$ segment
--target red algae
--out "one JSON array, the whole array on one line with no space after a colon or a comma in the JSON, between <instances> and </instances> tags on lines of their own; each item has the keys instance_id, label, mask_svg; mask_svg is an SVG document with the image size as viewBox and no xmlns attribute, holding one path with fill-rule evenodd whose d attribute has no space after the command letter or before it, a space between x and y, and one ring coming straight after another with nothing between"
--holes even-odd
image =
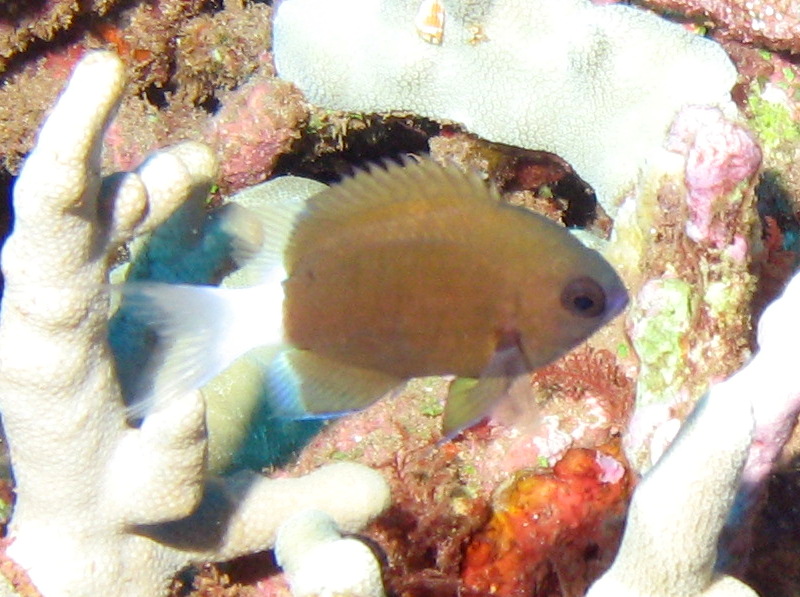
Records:
<instances>
[{"instance_id":1,"label":"red algae","mask_svg":"<svg viewBox=\"0 0 800 597\"><path fill-rule=\"evenodd\" d=\"M606 412L611 424L611 431L618 433L625 429L634 406L635 385L633 380L627 376L612 352L606 349L595 349L588 345L569 353L562 358L532 373L531 384L541 392L545 392L554 400L568 401L572 403L594 399L601 405Z\"/></svg>"},{"instance_id":2,"label":"red algae","mask_svg":"<svg viewBox=\"0 0 800 597\"><path fill-rule=\"evenodd\" d=\"M436 406L441 404L447 388L442 380L416 380L393 398L380 401L368 409L332 423L304 451L297 465L302 471L334 458L353 458L379 469L392 486L393 506L365 531L385 555L384 578L388 592L399 597L476 597L489 594L485 587L463 572L476 564L464 556L466 545L487 542L490 495L505 478L527 479L524 507L531 509L536 495L540 500L540 519L525 532L521 513L516 528L523 551L502 554L499 566L520 566L518 590L523 594L523 584L554 587L541 595L580 595L567 587L586 587L611 559L618 536L618 526L629 491L629 478L614 439L607 449L569 449L570 445L594 446L609 441L628 414L632 386L609 351L585 348L543 372L535 382L537 392L547 395L544 413L556 408L575 423L573 433L548 428L531 435L498 424L484 423L467 430L452 441L442 443ZM594 423L587 409L618 400L617 408ZM537 477L530 469L545 461L554 461L565 454L554 468ZM546 450L554 433L569 443L556 454ZM518 445L529 437L540 438L525 451ZM535 562L529 571L525 559Z\"/></svg>"},{"instance_id":3,"label":"red algae","mask_svg":"<svg viewBox=\"0 0 800 597\"><path fill-rule=\"evenodd\" d=\"M365 410L332 422L303 451L291 474L310 470L329 460L354 459L379 469L392 486L393 506L366 531L386 557L384 579L388 590L401 597L439 597L479 595L468 591L462 575L465 546L489 517L489 503L496 488L519 471L556 463L573 447L592 448L618 439L619 431L629 416L634 386L610 351L583 347L533 376L531 402L542 401L540 411L548 424L525 430L489 422L472 427L448 442L440 441L441 407L447 392L447 381L436 379L415 380L392 398L382 400ZM623 469L605 458L595 461L601 465L611 463L617 472ZM567 464L557 464L559 471L568 470ZM586 494L587 501L595 500L593 494ZM586 560L581 552L578 562Z\"/></svg>"},{"instance_id":4,"label":"red algae","mask_svg":"<svg viewBox=\"0 0 800 597\"><path fill-rule=\"evenodd\" d=\"M77 60L87 51L102 48L115 51L126 65L128 84L112 139L112 158L121 156L121 163L105 158L104 172L126 169L155 149L187 139L199 140L219 105L234 99L231 95L253 77L271 77L270 55L271 8L263 4L230 0L220 9L200 0L156 0L119 3L111 0L94 0L78 10L77 3L51 0L42 4L41 12L27 7L17 17L23 22L56 7L67 7L72 17L60 24L61 36L49 35L29 49L11 47L13 66L4 75L0 96L0 168L14 176L31 146L39 123L59 92ZM2 7L0 8L0 73L4 68ZM253 165L255 170L263 164L262 160ZM300 124L292 119L291 126L297 128Z\"/></svg>"},{"instance_id":5,"label":"red algae","mask_svg":"<svg viewBox=\"0 0 800 597\"><path fill-rule=\"evenodd\" d=\"M800 39L796 34L800 21L800 2L796 0L753 0L746 2L738 0L646 0L644 4L657 11L699 20L712 29L716 37L726 40L732 40L776 51L784 51L796 53L800 50Z\"/></svg>"},{"instance_id":6,"label":"red algae","mask_svg":"<svg viewBox=\"0 0 800 597\"><path fill-rule=\"evenodd\" d=\"M287 584L281 575L275 575L276 566L272 557L265 552L239 558L227 564L203 564L198 567L191 581L191 589L186 580L176 579L173 583L170 593L170 597L185 597L188 593L195 597L291 597L291 593ZM272 576L268 579L264 577L271 572Z\"/></svg>"},{"instance_id":7,"label":"red algae","mask_svg":"<svg viewBox=\"0 0 800 597\"><path fill-rule=\"evenodd\" d=\"M603 570L612 557L621 535L621 522L631 489L631 475L626 469L618 442L614 442L600 449L577 448L569 450L550 472L539 474L522 471L500 495L488 524L468 544L462 569L462 578L468 590L481 594L509 597L580 595Z\"/></svg>"}]
</instances>

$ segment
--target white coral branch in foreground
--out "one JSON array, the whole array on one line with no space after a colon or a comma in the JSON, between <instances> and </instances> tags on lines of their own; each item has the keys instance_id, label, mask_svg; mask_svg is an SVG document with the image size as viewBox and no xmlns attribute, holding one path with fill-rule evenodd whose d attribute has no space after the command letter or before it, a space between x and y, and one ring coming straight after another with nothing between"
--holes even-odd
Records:
<instances>
[{"instance_id":1,"label":"white coral branch in foreground","mask_svg":"<svg viewBox=\"0 0 800 597\"><path fill-rule=\"evenodd\" d=\"M373 552L365 543L354 537L345 537L332 519L322 511L306 510L293 515L279 528L275 546L275 557L287 576L294 597L385 597L380 566Z\"/></svg>"},{"instance_id":2,"label":"white coral branch in foreground","mask_svg":"<svg viewBox=\"0 0 800 597\"><path fill-rule=\"evenodd\" d=\"M192 193L210 186L216 173L216 159L205 146L190 142L154 155L135 172L101 179L98 169L102 138L124 86L123 64L114 55L98 51L82 60L43 128L14 188L15 227L1 255L6 284L0 317L0 407L11 454L17 499L9 529L7 554L22 567L45 597L66 595L153 596L164 593L176 571L197 560L220 560L272 547L279 524L299 509L314 508L327 512L342 529L355 530L388 505L388 487L378 473L357 464L336 464L299 479L269 479L247 472L230 479L207 478L205 406L199 392L189 393L148 417L139 428L129 427L107 340L108 300L106 289L109 261L121 242L154 229Z\"/></svg>"},{"instance_id":3,"label":"white coral branch in foreground","mask_svg":"<svg viewBox=\"0 0 800 597\"><path fill-rule=\"evenodd\" d=\"M618 555L611 568L589 590L586 597L687 597L719 595L734 597L755 597L755 592L733 578L715 574L717 542L735 496L740 474L751 442L753 421L749 397L725 389L735 382L735 376L704 396L669 448L636 489L628 512L626 529Z\"/></svg>"},{"instance_id":4,"label":"white coral branch in foreground","mask_svg":"<svg viewBox=\"0 0 800 597\"><path fill-rule=\"evenodd\" d=\"M671 446L636 489L630 506L625 534L617 557L611 568L589 590L587 597L712 597L755 597L756 592L734 578L715 571L720 535L738 492L739 514L745 518L732 522L740 525L739 536L746 544L754 493L762 486L800 411L800 383L797 376L795 347L800 325L800 274L796 274L780 297L767 308L759 323L759 351L742 369L725 381L713 387L700 401Z\"/></svg>"}]
</instances>

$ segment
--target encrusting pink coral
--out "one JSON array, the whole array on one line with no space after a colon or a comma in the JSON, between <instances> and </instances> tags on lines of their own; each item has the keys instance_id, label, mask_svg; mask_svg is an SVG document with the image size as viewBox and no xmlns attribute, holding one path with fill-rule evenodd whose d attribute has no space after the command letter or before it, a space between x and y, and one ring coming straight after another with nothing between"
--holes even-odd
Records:
<instances>
[{"instance_id":1,"label":"encrusting pink coral","mask_svg":"<svg viewBox=\"0 0 800 597\"><path fill-rule=\"evenodd\" d=\"M225 194L261 182L269 175L278 157L298 137L297 124L306 118L307 114L301 103L301 95L291 84L274 78L258 77L224 96L222 107L208 123L206 135L208 142L215 150L221 162L220 187Z\"/></svg>"},{"instance_id":2,"label":"encrusting pink coral","mask_svg":"<svg viewBox=\"0 0 800 597\"><path fill-rule=\"evenodd\" d=\"M761 165L761 151L755 140L746 129L726 119L718 108L692 106L681 111L671 127L666 148L686 154L685 181L688 192L687 202L690 210L691 218L687 224L687 234L693 240L711 242L717 248L746 241L726 238L726 221L729 217L727 212L738 212L739 202L726 198L738 185L751 179Z\"/></svg>"}]
</instances>

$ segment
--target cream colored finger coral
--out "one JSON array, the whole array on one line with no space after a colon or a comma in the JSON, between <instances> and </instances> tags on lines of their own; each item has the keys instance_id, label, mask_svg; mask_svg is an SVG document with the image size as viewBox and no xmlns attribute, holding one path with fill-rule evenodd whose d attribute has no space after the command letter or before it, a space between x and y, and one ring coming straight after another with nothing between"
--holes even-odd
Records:
<instances>
[{"instance_id":1,"label":"cream colored finger coral","mask_svg":"<svg viewBox=\"0 0 800 597\"><path fill-rule=\"evenodd\" d=\"M293 597L385 597L383 586L380 567L370 548L356 537L343 537L336 523L326 513L316 510L306 510L292 516L279 528L275 549L276 558L289 580Z\"/></svg>"},{"instance_id":2,"label":"cream colored finger coral","mask_svg":"<svg viewBox=\"0 0 800 597\"><path fill-rule=\"evenodd\" d=\"M628 512L626 529L618 555L608 572L590 588L587 597L694 597L726 594L732 597L754 597L756 593L735 579L714 573L719 536L733 502L742 468L752 440L753 416L748 397L727 392L725 385L721 384L704 397L671 446L636 489ZM734 377L727 384L736 383Z\"/></svg>"},{"instance_id":3,"label":"cream colored finger coral","mask_svg":"<svg viewBox=\"0 0 800 597\"><path fill-rule=\"evenodd\" d=\"M780 297L767 308L759 323L759 350L745 366L727 380L716 385L702 398L672 444L635 490L628 514L626 529L619 552L612 566L589 590L586 597L756 597L756 592L740 581L716 569L720 545L735 558L743 556L742 545L747 546L754 507L754 495L762 489L776 458L796 421L800 403L800 385L796 376L795 348L799 322L797 305L800 297L800 274L796 274ZM733 538L720 543L720 536L726 523ZM736 499L736 518L728 520Z\"/></svg>"},{"instance_id":4,"label":"cream colored finger coral","mask_svg":"<svg viewBox=\"0 0 800 597\"><path fill-rule=\"evenodd\" d=\"M154 155L135 172L102 178L98 170L102 138L124 85L122 64L116 56L102 52L88 54L78 66L44 126L14 188L15 225L1 257L6 286L0 316L0 408L10 450L17 498L8 533L6 555L25 571L44 597L98 595L153 597L165 593L174 574L193 561L225 559L272 547L279 524L300 508L322 509L341 525L354 531L388 505L388 486L379 474L358 464L340 463L298 479L269 479L247 472L228 479L209 477L206 468L205 404L198 391L181 396L150 416L137 428L129 426L106 337L109 311L106 288L109 264L120 242L153 229L191 194L207 192L216 172L216 159L205 146L190 142Z\"/></svg>"}]
</instances>

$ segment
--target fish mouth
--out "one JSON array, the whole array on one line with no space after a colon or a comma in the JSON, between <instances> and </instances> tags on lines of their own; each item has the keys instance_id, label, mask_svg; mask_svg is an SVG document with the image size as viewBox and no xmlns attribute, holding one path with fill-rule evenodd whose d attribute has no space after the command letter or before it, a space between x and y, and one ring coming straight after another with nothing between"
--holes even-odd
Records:
<instances>
[{"instance_id":1,"label":"fish mouth","mask_svg":"<svg viewBox=\"0 0 800 597\"><path fill-rule=\"evenodd\" d=\"M607 297L607 320L611 320L622 312L628 304L629 300L628 294L624 287L610 293Z\"/></svg>"}]
</instances>

